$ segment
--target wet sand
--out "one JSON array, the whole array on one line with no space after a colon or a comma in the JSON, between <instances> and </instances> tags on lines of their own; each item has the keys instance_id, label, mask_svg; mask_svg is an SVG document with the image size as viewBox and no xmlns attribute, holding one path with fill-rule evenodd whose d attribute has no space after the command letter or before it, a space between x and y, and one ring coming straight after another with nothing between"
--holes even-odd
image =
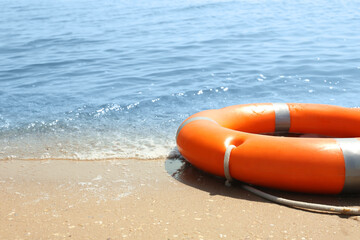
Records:
<instances>
[{"instance_id":1,"label":"wet sand","mask_svg":"<svg viewBox=\"0 0 360 240\"><path fill-rule=\"evenodd\" d=\"M210 176L192 167L178 158L152 161L126 160L120 161L27 161L13 160L0 162L0 239L180 239L358 239L360 235L360 217L352 217L299 210L271 203L243 190L239 186L225 187L223 179ZM337 205L360 206L360 195L319 196L269 191L282 196L297 200Z\"/></svg>"}]
</instances>

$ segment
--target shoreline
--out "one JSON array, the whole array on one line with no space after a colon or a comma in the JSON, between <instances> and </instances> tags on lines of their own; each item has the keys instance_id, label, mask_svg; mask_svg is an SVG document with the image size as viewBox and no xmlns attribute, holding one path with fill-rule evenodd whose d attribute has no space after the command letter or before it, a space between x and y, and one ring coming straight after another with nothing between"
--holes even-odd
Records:
<instances>
[{"instance_id":1,"label":"shoreline","mask_svg":"<svg viewBox=\"0 0 360 240\"><path fill-rule=\"evenodd\" d=\"M2 200L0 207L0 239L134 239L311 239L357 239L360 234L360 217L318 213L281 206L262 199L236 186L225 188L223 179L210 176L180 160L170 159L143 161L129 159L118 161L61 161L57 160L37 161L24 161L18 160L0 161L0 196ZM292 199L325 204L359 206L359 194L327 196L282 192L269 190L273 194Z\"/></svg>"}]
</instances>

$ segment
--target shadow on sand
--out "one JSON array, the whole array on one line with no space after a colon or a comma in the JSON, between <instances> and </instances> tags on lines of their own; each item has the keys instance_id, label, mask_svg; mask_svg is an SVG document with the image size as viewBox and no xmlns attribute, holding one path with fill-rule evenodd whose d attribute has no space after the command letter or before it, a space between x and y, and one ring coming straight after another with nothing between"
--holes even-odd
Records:
<instances>
[{"instance_id":1,"label":"shadow on sand","mask_svg":"<svg viewBox=\"0 0 360 240\"><path fill-rule=\"evenodd\" d=\"M241 182L237 181L233 182L231 187L225 186L225 179L220 177L214 176L200 170L194 167L184 159L175 147L169 154L165 162L165 168L168 174L169 174L178 181L187 185L209 193L209 195L220 195L234 198L260 202L267 202L270 204L275 204L277 203L272 203L245 190L241 188ZM257 187L260 190L273 195L284 198L299 201L338 206L349 206L360 207L360 193L352 194L327 195L298 193L294 192L288 192L265 188ZM352 216L335 214L341 217L348 218ZM317 212L324 214L330 214L332 213ZM307 212L308 210L300 209ZM316 212L315 210L310 212Z\"/></svg>"}]
</instances>

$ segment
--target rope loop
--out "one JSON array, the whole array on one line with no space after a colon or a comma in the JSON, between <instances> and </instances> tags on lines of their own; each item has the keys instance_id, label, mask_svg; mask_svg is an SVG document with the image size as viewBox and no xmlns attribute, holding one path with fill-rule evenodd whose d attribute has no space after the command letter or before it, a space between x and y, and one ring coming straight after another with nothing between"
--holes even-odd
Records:
<instances>
[{"instance_id":1,"label":"rope loop","mask_svg":"<svg viewBox=\"0 0 360 240\"><path fill-rule=\"evenodd\" d=\"M230 173L229 166L230 160L230 156L232 149L236 148L237 147L233 145L229 145L226 149L224 157L224 172L225 178L228 180L225 183L226 186L231 186L231 181L233 180Z\"/></svg>"},{"instance_id":2,"label":"rope loop","mask_svg":"<svg viewBox=\"0 0 360 240\"><path fill-rule=\"evenodd\" d=\"M242 184L242 188L260 197L278 204L301 209L313 210L318 211L330 213L334 213L348 215L360 215L360 208L350 207L334 206L330 205L318 204L305 202L286 199L275 196L264 192L257 189L246 184ZM231 187L231 182L234 180L231 176L229 167L231 150L237 147L233 145L229 145L226 149L224 157L224 173L226 180L225 184L227 187Z\"/></svg>"}]
</instances>

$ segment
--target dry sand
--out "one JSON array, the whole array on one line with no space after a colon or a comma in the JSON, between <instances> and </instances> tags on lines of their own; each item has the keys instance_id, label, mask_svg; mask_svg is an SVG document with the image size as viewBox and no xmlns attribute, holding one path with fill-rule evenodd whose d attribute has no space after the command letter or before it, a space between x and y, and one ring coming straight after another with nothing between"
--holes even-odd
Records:
<instances>
[{"instance_id":1,"label":"dry sand","mask_svg":"<svg viewBox=\"0 0 360 240\"><path fill-rule=\"evenodd\" d=\"M210 176L194 168L180 160L169 159L152 161L127 160L119 161L27 161L13 160L0 162L0 239L179 239L360 239L360 217L351 217L319 213L289 208L268 202L241 189L237 186L225 187L224 180ZM329 204L355 206L360 206L360 195L332 196L307 195L272 191L272 192L292 199Z\"/></svg>"}]
</instances>

